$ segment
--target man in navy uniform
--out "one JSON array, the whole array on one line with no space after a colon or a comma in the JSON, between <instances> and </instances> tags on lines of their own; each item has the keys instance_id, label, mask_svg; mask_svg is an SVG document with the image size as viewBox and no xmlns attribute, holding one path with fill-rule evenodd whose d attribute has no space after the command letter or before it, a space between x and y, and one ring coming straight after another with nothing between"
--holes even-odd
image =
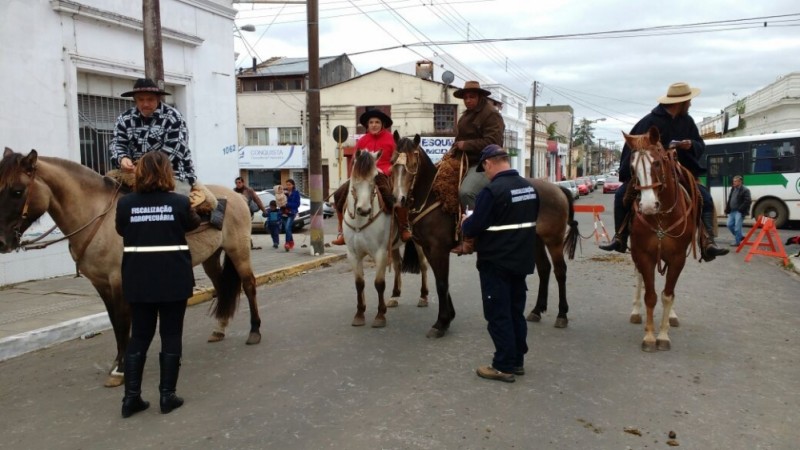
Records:
<instances>
[{"instance_id":1,"label":"man in navy uniform","mask_svg":"<svg viewBox=\"0 0 800 450\"><path fill-rule=\"evenodd\" d=\"M534 250L539 203L536 192L530 183L511 168L507 152L500 145L490 144L482 150L477 170L484 173L491 182L477 194L474 213L462 216L462 229L466 237L476 238L477 266L480 278L484 315L488 323L487 328L495 346L494 358L490 366L482 366L477 369L477 375L483 378L508 382L515 382L515 375L524 375L524 356L529 349L526 342L527 326L524 314L527 288L525 278L535 270Z\"/></svg>"}]
</instances>

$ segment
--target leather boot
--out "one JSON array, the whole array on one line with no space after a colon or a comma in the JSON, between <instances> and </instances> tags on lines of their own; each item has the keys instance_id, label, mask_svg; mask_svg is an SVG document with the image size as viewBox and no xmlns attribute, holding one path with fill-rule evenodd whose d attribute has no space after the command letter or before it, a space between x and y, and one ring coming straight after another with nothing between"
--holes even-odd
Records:
<instances>
[{"instance_id":1,"label":"leather boot","mask_svg":"<svg viewBox=\"0 0 800 450\"><path fill-rule=\"evenodd\" d=\"M183 405L184 400L176 395L176 387L179 371L181 355L165 353L159 353L160 367L160 383L159 387L160 397L160 408L163 415L169 413L174 409L178 408Z\"/></svg>"},{"instance_id":2,"label":"leather boot","mask_svg":"<svg viewBox=\"0 0 800 450\"><path fill-rule=\"evenodd\" d=\"M729 253L729 249L725 248L720 248L716 245L713 233L713 225L714 215L713 211L702 213L702 221L705 229L706 243L701 252L702 260L708 262L713 261L718 256L722 256Z\"/></svg>"},{"instance_id":3,"label":"leather boot","mask_svg":"<svg viewBox=\"0 0 800 450\"><path fill-rule=\"evenodd\" d=\"M399 229L400 233L400 238L402 242L406 242L412 238L412 232L409 226L408 215L408 209L404 207L397 207L395 210L396 215Z\"/></svg>"},{"instance_id":4,"label":"leather boot","mask_svg":"<svg viewBox=\"0 0 800 450\"><path fill-rule=\"evenodd\" d=\"M451 251L451 253L455 253L459 256L466 254L472 254L474 251L474 244L475 238L462 237L460 241Z\"/></svg>"},{"instance_id":5,"label":"leather boot","mask_svg":"<svg viewBox=\"0 0 800 450\"><path fill-rule=\"evenodd\" d=\"M614 205L614 230L620 230L609 243L600 246L600 250L604 250L608 252L613 251L623 253L628 250L628 235L630 234L628 230L628 224L624 224L627 211L619 205Z\"/></svg>"},{"instance_id":6,"label":"leather boot","mask_svg":"<svg viewBox=\"0 0 800 450\"><path fill-rule=\"evenodd\" d=\"M338 234L336 239L331 242L332 245L345 245L345 240L343 234L343 213L337 210L336 212L338 223Z\"/></svg>"},{"instance_id":7,"label":"leather boot","mask_svg":"<svg viewBox=\"0 0 800 450\"><path fill-rule=\"evenodd\" d=\"M125 355L124 382L125 393L122 402L121 414L123 418L127 418L138 412L146 410L149 406L149 402L145 401L141 398L141 388L143 371L146 359L145 355L140 352L135 354L129 354Z\"/></svg>"},{"instance_id":8,"label":"leather boot","mask_svg":"<svg viewBox=\"0 0 800 450\"><path fill-rule=\"evenodd\" d=\"M627 249L628 234L626 229L619 233L614 235L612 241L608 244L600 245L599 248L605 251L616 251L620 253L625 253Z\"/></svg>"}]
</instances>

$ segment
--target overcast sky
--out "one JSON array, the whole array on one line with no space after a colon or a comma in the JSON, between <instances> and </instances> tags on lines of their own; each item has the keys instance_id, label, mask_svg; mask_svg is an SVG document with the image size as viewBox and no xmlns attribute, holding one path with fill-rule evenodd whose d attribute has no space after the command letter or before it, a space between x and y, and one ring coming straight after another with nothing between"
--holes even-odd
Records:
<instances>
[{"instance_id":1,"label":"overcast sky","mask_svg":"<svg viewBox=\"0 0 800 450\"><path fill-rule=\"evenodd\" d=\"M569 104L574 108L576 120L606 118L595 125L597 138L621 142L621 130L628 131L636 121L651 110L672 81L685 81L703 91L694 101L690 113L698 121L789 73L800 70L800 4L795 0L708 0L675 0L668 2L605 0L370 0L320 0L320 56L348 54L360 73L426 58L437 53L448 53L477 73L501 83L524 96L530 106L533 81L541 83L536 105ZM257 32L242 33L260 61L273 56L307 57L305 5L238 5L237 25L254 24ZM457 75L453 85L462 86L465 79L475 78L465 71L447 67ZM500 42L477 44L445 44L470 39L508 39ZM235 39L241 62L251 59L240 38ZM422 42L437 43L387 51L372 51L402 45L410 46ZM436 68L435 77L438 82L444 69ZM634 29L628 33L608 33Z\"/></svg>"}]
</instances>

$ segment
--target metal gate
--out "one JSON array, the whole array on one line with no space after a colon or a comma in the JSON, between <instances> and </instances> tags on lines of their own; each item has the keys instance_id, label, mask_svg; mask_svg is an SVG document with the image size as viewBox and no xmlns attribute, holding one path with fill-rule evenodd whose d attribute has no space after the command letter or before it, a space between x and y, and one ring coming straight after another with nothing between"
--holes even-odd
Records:
<instances>
[{"instance_id":1,"label":"metal gate","mask_svg":"<svg viewBox=\"0 0 800 450\"><path fill-rule=\"evenodd\" d=\"M134 101L120 98L113 98L82 94L78 94L79 135L80 145L81 164L93 169L101 174L105 174L108 170L112 169L109 159L109 146L113 136L113 132L117 117L123 112L135 106Z\"/></svg>"}]
</instances>

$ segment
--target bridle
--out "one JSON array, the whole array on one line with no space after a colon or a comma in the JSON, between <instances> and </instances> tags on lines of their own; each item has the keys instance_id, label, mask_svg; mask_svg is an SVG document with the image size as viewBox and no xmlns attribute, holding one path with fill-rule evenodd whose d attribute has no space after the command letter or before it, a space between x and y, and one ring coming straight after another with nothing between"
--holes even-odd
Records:
<instances>
[{"instance_id":1,"label":"bridle","mask_svg":"<svg viewBox=\"0 0 800 450\"><path fill-rule=\"evenodd\" d=\"M353 230L359 232L375 222L376 219L382 214L385 207L382 197L378 195L378 188L374 181L367 181L372 184L372 188L370 192L370 204L374 203L376 196L378 197L379 208L373 208L373 212L369 217L366 223L361 226L356 226L350 223L346 220L343 220L343 223ZM352 177L350 181L351 187L351 193L354 205L358 204L358 194L353 182ZM346 202L345 207L345 211L347 212L347 216L352 220L356 220L356 215L355 211L350 211L349 206L349 202Z\"/></svg>"},{"instance_id":2,"label":"bridle","mask_svg":"<svg viewBox=\"0 0 800 450\"><path fill-rule=\"evenodd\" d=\"M633 203L635 217L643 224L648 226L658 239L657 259L658 263L657 269L663 276L668 267L662 265L661 252L664 237L677 238L685 233L689 222L688 217L692 212L686 196L682 192L682 187L679 181L679 173L681 169L677 161L677 154L675 149L665 151L661 149L657 150L661 163L660 168L653 177L652 165L656 160L647 148L634 149L635 155L633 162L632 178L633 187L640 192L644 189L654 189L657 195L666 189L669 180L674 187L675 191L674 202L669 209L663 210L654 215L656 224L652 225L638 209L638 202ZM684 213L673 223L665 228L661 220L668 217L675 209L679 203L683 206ZM642 185L639 179L640 168L642 173L653 178L642 180L651 184ZM676 234L671 234L682 222L683 226L680 232ZM697 201L695 193L691 193L692 199L692 204ZM667 169L672 175L672 181L667 178ZM692 238L692 250L696 242Z\"/></svg>"},{"instance_id":3,"label":"bridle","mask_svg":"<svg viewBox=\"0 0 800 450\"><path fill-rule=\"evenodd\" d=\"M427 191L423 202L416 208L413 207L414 201L414 191L420 166L419 163L419 146L415 146L413 149L406 151L396 153L397 157L392 166L402 166L407 173L411 176L411 181L409 187L406 201L409 206L409 212L411 225L418 223L421 219L441 205L441 201L436 201L429 205L427 204L433 187L433 183L438 175L438 170ZM413 171L408 164L408 154L413 154L418 163Z\"/></svg>"}]
</instances>

